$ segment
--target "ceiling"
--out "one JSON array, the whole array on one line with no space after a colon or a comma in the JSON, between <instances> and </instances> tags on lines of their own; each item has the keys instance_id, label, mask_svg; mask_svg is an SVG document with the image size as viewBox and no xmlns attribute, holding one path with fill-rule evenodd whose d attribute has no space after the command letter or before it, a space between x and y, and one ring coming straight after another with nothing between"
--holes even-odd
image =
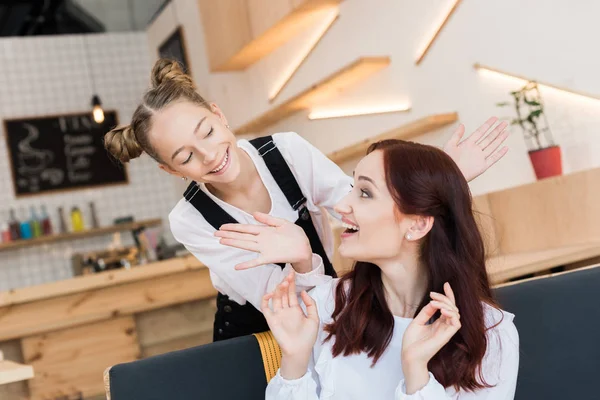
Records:
<instances>
[{"instance_id":1,"label":"ceiling","mask_svg":"<svg viewBox=\"0 0 600 400\"><path fill-rule=\"evenodd\" d=\"M122 31L137 31L144 30L147 25L169 0L0 0L0 37L17 36L75 34Z\"/></svg>"}]
</instances>

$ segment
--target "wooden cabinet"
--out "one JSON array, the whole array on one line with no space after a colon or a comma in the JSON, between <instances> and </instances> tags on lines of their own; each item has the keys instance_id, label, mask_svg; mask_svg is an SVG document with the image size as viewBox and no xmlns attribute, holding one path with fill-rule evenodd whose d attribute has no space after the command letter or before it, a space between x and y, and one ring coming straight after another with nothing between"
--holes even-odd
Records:
<instances>
[{"instance_id":1,"label":"wooden cabinet","mask_svg":"<svg viewBox=\"0 0 600 400\"><path fill-rule=\"evenodd\" d=\"M343 0L198 0L205 37L210 68L212 72L235 71L243 70L285 43L312 24L320 16L317 11L335 7Z\"/></svg>"}]
</instances>

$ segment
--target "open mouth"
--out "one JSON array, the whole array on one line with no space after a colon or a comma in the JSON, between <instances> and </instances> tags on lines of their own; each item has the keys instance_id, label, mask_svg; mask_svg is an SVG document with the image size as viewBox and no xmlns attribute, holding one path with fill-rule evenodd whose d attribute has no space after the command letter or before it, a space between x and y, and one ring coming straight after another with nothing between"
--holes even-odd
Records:
<instances>
[{"instance_id":1,"label":"open mouth","mask_svg":"<svg viewBox=\"0 0 600 400\"><path fill-rule=\"evenodd\" d=\"M345 229L342 234L341 236L343 237L347 237L352 235L358 232L360 228L356 225L345 219L342 221L342 225Z\"/></svg>"},{"instance_id":2,"label":"open mouth","mask_svg":"<svg viewBox=\"0 0 600 400\"><path fill-rule=\"evenodd\" d=\"M211 171L210 170L210 174L219 174L224 172L228 166L229 164L230 159L229 148L228 148L223 159L219 165L218 167Z\"/></svg>"}]
</instances>

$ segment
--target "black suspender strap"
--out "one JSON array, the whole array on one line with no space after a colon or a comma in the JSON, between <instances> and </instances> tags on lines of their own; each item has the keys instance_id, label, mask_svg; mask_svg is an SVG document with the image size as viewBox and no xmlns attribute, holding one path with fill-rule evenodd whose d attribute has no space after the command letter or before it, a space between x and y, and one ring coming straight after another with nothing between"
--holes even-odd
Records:
<instances>
[{"instance_id":1,"label":"black suspender strap","mask_svg":"<svg viewBox=\"0 0 600 400\"><path fill-rule=\"evenodd\" d=\"M188 187L184 193L184 197L206 220L214 229L218 230L223 225L229 223L240 223L223 209L198 186L196 182L192 182ZM282 269L285 267L285 263L277 263Z\"/></svg>"},{"instance_id":2,"label":"black suspender strap","mask_svg":"<svg viewBox=\"0 0 600 400\"><path fill-rule=\"evenodd\" d=\"M299 210L299 217L296 222L305 232L309 240L313 252L320 255L323 261L326 274L336 278L336 273L325 251L322 243L315 228L307 208L302 206L306 203L306 199L287 163L276 146L271 136L264 136L249 141L258 151L279 187L294 210ZM239 223L202 190L196 182L192 182L184 193L184 197L205 219L216 231L225 223ZM283 268L285 264L278 264Z\"/></svg>"},{"instance_id":3,"label":"black suspender strap","mask_svg":"<svg viewBox=\"0 0 600 400\"><path fill-rule=\"evenodd\" d=\"M272 136L268 136L251 139L250 143L257 149L259 154L264 160L266 165L291 206L295 210L299 210L299 217L296 222L305 232L309 240L313 252L320 255L324 264L325 274L333 277L337 276L335 271L325 251L322 243L310 216L308 209L303 206L307 201L287 163L279 150L274 143Z\"/></svg>"},{"instance_id":4,"label":"black suspender strap","mask_svg":"<svg viewBox=\"0 0 600 400\"><path fill-rule=\"evenodd\" d=\"M271 174L284 194L290 204L294 210L297 210L307 201L301 190L296 180L287 163L273 141L272 136L264 136L249 141L257 149L259 154L263 159Z\"/></svg>"},{"instance_id":5,"label":"black suspender strap","mask_svg":"<svg viewBox=\"0 0 600 400\"><path fill-rule=\"evenodd\" d=\"M221 225L229 223L238 223L238 221L233 218L212 199L193 181L188 187L184 193L184 198L193 205L196 210L203 216L210 225L217 230L220 230Z\"/></svg>"}]
</instances>

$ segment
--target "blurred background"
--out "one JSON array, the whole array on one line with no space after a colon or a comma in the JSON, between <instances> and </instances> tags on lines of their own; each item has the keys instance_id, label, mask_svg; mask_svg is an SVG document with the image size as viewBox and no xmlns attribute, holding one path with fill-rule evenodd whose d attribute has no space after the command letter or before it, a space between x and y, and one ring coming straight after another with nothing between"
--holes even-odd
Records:
<instances>
[{"instance_id":1,"label":"blurred background","mask_svg":"<svg viewBox=\"0 0 600 400\"><path fill-rule=\"evenodd\" d=\"M492 115L511 122L508 155L470 185L488 248L490 277L495 284L591 265L600 258L600 213L595 194L600 194L600 77L600 60L592 38L600 36L599 1L486 0L101 0L0 1L0 117L3 121L0 143L0 344L5 359L20 366L24 379L0 378L0 399L103 398L102 371L110 365L205 343L211 339L215 294L206 269L175 242L169 231L167 215L185 190L185 184L158 169L155 162L145 155L124 167L107 157L101 137L115 125L128 123L149 83L150 68L160 56L177 59L183 64L204 97L220 106L236 134L243 139L287 130L299 133L349 173L372 141L393 137L442 146L461 122L469 135ZM335 267L342 273L350 264L336 254Z\"/></svg>"}]
</instances>

